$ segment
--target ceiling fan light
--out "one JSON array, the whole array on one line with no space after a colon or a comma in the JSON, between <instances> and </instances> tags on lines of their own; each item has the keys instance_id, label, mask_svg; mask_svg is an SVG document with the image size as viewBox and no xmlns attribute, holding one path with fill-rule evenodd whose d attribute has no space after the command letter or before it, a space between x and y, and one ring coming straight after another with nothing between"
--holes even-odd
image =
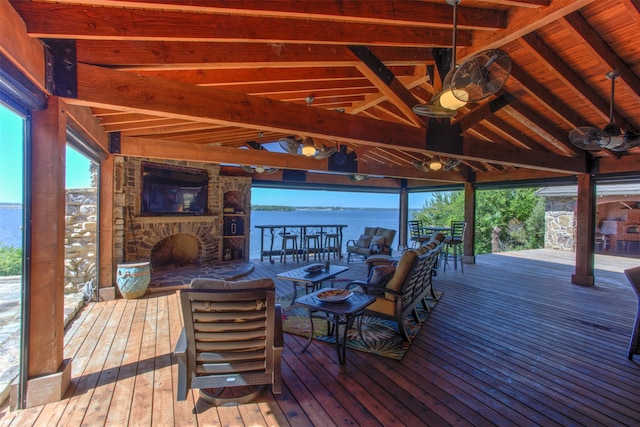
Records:
<instances>
[{"instance_id":1,"label":"ceiling fan light","mask_svg":"<svg viewBox=\"0 0 640 427\"><path fill-rule=\"evenodd\" d=\"M439 171L443 166L442 162L438 159L433 159L429 164L429 168L434 171Z\"/></svg>"},{"instance_id":2,"label":"ceiling fan light","mask_svg":"<svg viewBox=\"0 0 640 427\"><path fill-rule=\"evenodd\" d=\"M261 173L265 172L265 168L262 166L257 166L253 169L255 169L255 172L260 173Z\"/></svg>"},{"instance_id":3,"label":"ceiling fan light","mask_svg":"<svg viewBox=\"0 0 640 427\"><path fill-rule=\"evenodd\" d=\"M304 139L304 140L301 147L301 152L304 156L311 157L315 155L317 151L316 147L314 146L313 141L311 138L308 137Z\"/></svg>"},{"instance_id":4,"label":"ceiling fan light","mask_svg":"<svg viewBox=\"0 0 640 427\"><path fill-rule=\"evenodd\" d=\"M438 100L443 108L451 110L457 110L463 107L467 104L468 98L468 94L466 91L459 89L455 89L455 94L453 88L448 88L439 93Z\"/></svg>"}]
</instances>

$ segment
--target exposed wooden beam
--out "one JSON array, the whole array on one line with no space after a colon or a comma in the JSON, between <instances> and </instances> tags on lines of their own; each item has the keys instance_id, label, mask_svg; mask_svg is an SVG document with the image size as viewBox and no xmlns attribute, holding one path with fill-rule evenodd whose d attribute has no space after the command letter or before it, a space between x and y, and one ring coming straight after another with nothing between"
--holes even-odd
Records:
<instances>
[{"instance_id":1,"label":"exposed wooden beam","mask_svg":"<svg viewBox=\"0 0 640 427\"><path fill-rule=\"evenodd\" d=\"M470 47L461 49L458 53L458 62L462 62L478 52L493 48L500 48L543 27L562 17L578 10L594 2L596 0L555 0L547 6L540 8L520 8L512 11L509 16L509 21L506 29L489 32L474 33L473 43Z\"/></svg>"},{"instance_id":2,"label":"exposed wooden beam","mask_svg":"<svg viewBox=\"0 0 640 427\"><path fill-rule=\"evenodd\" d=\"M550 72L557 78L570 88L586 105L591 105L594 109L602 118L606 124L609 120L609 103L598 95L555 51L545 44L543 40L538 36L534 34L530 34L522 38L523 43L529 48L531 53L535 55L536 59L542 63L546 64ZM614 119L620 126L627 122L624 118L614 112Z\"/></svg>"},{"instance_id":3,"label":"exposed wooden beam","mask_svg":"<svg viewBox=\"0 0 640 427\"><path fill-rule=\"evenodd\" d=\"M161 159L185 160L253 166L263 166L290 169L327 171L327 160L318 160L302 156L298 156L282 153L274 153L263 150L258 151L260 156L256 156L256 151L237 148L195 144L155 139L135 137L122 137L121 150L121 156L145 157Z\"/></svg>"},{"instance_id":4,"label":"exposed wooden beam","mask_svg":"<svg viewBox=\"0 0 640 427\"><path fill-rule=\"evenodd\" d=\"M543 152L535 150L522 150L512 146L508 146L487 143L469 136L465 136L462 156L455 157L476 160L484 158L491 163L498 163L518 167L529 168L533 162L537 165L536 169L564 173L580 172L587 173L587 165L585 159L565 157L557 155L548 151Z\"/></svg>"},{"instance_id":5,"label":"exposed wooden beam","mask_svg":"<svg viewBox=\"0 0 640 427\"><path fill-rule=\"evenodd\" d=\"M519 101L514 101L504 110L509 114L518 120L527 124L528 127L546 141L559 152L565 155L572 155L580 157L584 157L584 150L580 150L568 141L568 134L559 129L552 123L544 117L539 114Z\"/></svg>"},{"instance_id":6,"label":"exposed wooden beam","mask_svg":"<svg viewBox=\"0 0 640 427\"><path fill-rule=\"evenodd\" d=\"M616 69L621 71L620 79L630 88L629 92L634 99L636 103L640 103L640 79L636 76L634 72L613 50L609 45L593 28L582 16L578 11L563 17L566 24L578 38L582 40L584 47L589 50L590 54L600 60L607 68L612 70Z\"/></svg>"},{"instance_id":7,"label":"exposed wooden beam","mask_svg":"<svg viewBox=\"0 0 640 427\"><path fill-rule=\"evenodd\" d=\"M498 97L477 107L457 119L456 122L459 124L462 131L463 132L476 124L492 115L497 111L514 100L513 96L507 93L501 93Z\"/></svg>"},{"instance_id":8,"label":"exposed wooden beam","mask_svg":"<svg viewBox=\"0 0 640 427\"><path fill-rule=\"evenodd\" d=\"M117 7L103 7L96 16L94 6L30 2L18 2L13 5L26 22L28 32L32 37L104 40L134 40L215 41L238 42L257 41L265 43L306 43L317 44L437 47L450 46L453 32L449 29L333 21L320 22L316 20L284 18L273 16L267 18L252 16L241 16L161 10L126 9ZM458 29L457 36L459 46L471 45L471 31Z\"/></svg>"},{"instance_id":9,"label":"exposed wooden beam","mask_svg":"<svg viewBox=\"0 0 640 427\"><path fill-rule=\"evenodd\" d=\"M214 2L210 0L191 0L187 2L176 0L147 0L143 1L109 0L93 0L92 4L105 6L135 8L147 10L161 10L186 11L199 13L249 16L266 18L281 17L313 20L375 24L386 24L406 26L424 26L440 28L452 28L451 8L444 4L420 2L409 0L363 0L359 1L321 0L289 1L281 2L258 0L234 0L230 2ZM507 16L504 11L475 8L461 6L458 26L462 29L485 30L489 31L506 27ZM87 4L86 0L47 0L50 2L72 4ZM548 0L510 1L523 6L543 3Z\"/></svg>"},{"instance_id":10,"label":"exposed wooden beam","mask_svg":"<svg viewBox=\"0 0 640 427\"><path fill-rule=\"evenodd\" d=\"M144 70L152 71L226 69L248 68L253 69L276 67L283 68L318 67L354 67L360 62L349 50L347 46L306 44L240 43L204 42L109 40L77 40L77 62L124 68L131 71ZM433 57L431 48L372 46L370 50L388 66L414 66L418 63L433 63Z\"/></svg>"},{"instance_id":11,"label":"exposed wooden beam","mask_svg":"<svg viewBox=\"0 0 640 427\"><path fill-rule=\"evenodd\" d=\"M521 148L544 151L547 148L523 133L513 126L505 121L495 116L490 116L485 121L488 128L497 134L505 138L512 144Z\"/></svg>"},{"instance_id":12,"label":"exposed wooden beam","mask_svg":"<svg viewBox=\"0 0 640 427\"><path fill-rule=\"evenodd\" d=\"M16 12L8 0L0 0L0 53L6 57L30 79L32 83L39 87L44 91L46 86L44 63L44 49L41 43L27 35L26 27L20 16Z\"/></svg>"},{"instance_id":13,"label":"exposed wooden beam","mask_svg":"<svg viewBox=\"0 0 640 427\"><path fill-rule=\"evenodd\" d=\"M371 144L387 144L416 149L423 149L424 131L417 131L410 127L322 109L310 108L299 105L207 87L202 87L105 68L78 64L78 99L68 99L66 102L106 108L126 108L133 112L145 114L162 114L167 117L217 124L246 127L258 130L268 130L350 141Z\"/></svg>"},{"instance_id":14,"label":"exposed wooden beam","mask_svg":"<svg viewBox=\"0 0 640 427\"><path fill-rule=\"evenodd\" d=\"M566 124L571 127L588 126L593 125L584 118L572 107L563 102L544 86L538 82L518 65L514 63L512 66L510 78L516 81L536 100L565 121Z\"/></svg>"},{"instance_id":15,"label":"exposed wooden beam","mask_svg":"<svg viewBox=\"0 0 640 427\"><path fill-rule=\"evenodd\" d=\"M413 112L412 107L418 103L418 102L404 85L402 85L389 69L365 46L350 46L350 50L362 61L357 67L359 71L369 79L388 99L392 103L416 126L426 126L427 122Z\"/></svg>"},{"instance_id":16,"label":"exposed wooden beam","mask_svg":"<svg viewBox=\"0 0 640 427\"><path fill-rule=\"evenodd\" d=\"M545 6L549 6L552 0L485 0L484 3L494 3L500 5L505 5L518 7L533 8L539 8Z\"/></svg>"},{"instance_id":17,"label":"exposed wooden beam","mask_svg":"<svg viewBox=\"0 0 640 427\"><path fill-rule=\"evenodd\" d=\"M169 117L215 124L244 127L261 131L283 132L374 146L390 146L409 151L424 151L427 130L398 124L293 104L211 88L197 86L87 65L78 64L78 99L66 99L70 103L105 108L124 109L143 114L162 114ZM485 154L483 149L486 144L478 144L465 138L465 157L470 160L504 163L536 168L564 170L576 172L585 170L580 160L563 157L549 158L550 154L539 155L515 149L497 154L489 150ZM446 156L453 154L442 151L433 153Z\"/></svg>"}]
</instances>

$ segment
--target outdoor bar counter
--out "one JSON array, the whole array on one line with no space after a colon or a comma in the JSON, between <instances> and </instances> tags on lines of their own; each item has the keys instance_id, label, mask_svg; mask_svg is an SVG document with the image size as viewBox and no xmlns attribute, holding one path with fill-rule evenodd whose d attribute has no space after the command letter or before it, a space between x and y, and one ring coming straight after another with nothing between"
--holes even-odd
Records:
<instances>
[{"instance_id":1,"label":"outdoor bar counter","mask_svg":"<svg viewBox=\"0 0 640 427\"><path fill-rule=\"evenodd\" d=\"M318 225L309 224L305 225L256 225L255 228L260 229L261 233L260 260L263 261L264 257L269 257L269 261L273 264L272 255L281 255L281 248L274 249L274 244L276 233L280 234L295 233L299 236L300 242L299 249L304 250L304 244L308 231L314 230L311 234L319 234L321 247L323 245L322 240L324 235L335 233L338 237L337 245L340 256L342 252L343 230L348 225L340 224L326 224ZM269 249L265 251L265 230L268 230L271 239Z\"/></svg>"}]
</instances>

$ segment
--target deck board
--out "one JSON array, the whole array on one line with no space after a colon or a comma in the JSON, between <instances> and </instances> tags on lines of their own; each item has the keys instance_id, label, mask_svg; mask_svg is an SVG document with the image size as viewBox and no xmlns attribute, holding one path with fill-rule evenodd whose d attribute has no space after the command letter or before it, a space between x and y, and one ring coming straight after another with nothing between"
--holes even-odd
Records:
<instances>
[{"instance_id":1,"label":"deck board","mask_svg":"<svg viewBox=\"0 0 640 427\"><path fill-rule=\"evenodd\" d=\"M465 272L448 268L433 279L436 288L445 292L401 362L348 349L346 367L339 367L334 345L314 341L305 353L300 352L306 339L286 333L282 365L283 393L275 396L268 392L252 403L235 407L212 407L190 391L185 402L176 402L177 365L172 352L182 325L179 302L176 292L156 293L142 299L88 304L67 328L65 339L65 357L73 357L73 380L65 400L13 413L3 407L0 416L1 425L209 425L285 426L378 425L486 426L491 425L632 425L640 423L640 360L627 361L626 354L638 300L621 271L637 265L638 260L596 255L596 287L583 287L570 284L573 255L543 250L478 256L476 265L465 265ZM298 265L258 262L248 278L271 277ZM361 263L351 263L338 285L343 286L348 279L364 279L367 268ZM279 297L293 292L290 282L275 280Z\"/></svg>"}]
</instances>

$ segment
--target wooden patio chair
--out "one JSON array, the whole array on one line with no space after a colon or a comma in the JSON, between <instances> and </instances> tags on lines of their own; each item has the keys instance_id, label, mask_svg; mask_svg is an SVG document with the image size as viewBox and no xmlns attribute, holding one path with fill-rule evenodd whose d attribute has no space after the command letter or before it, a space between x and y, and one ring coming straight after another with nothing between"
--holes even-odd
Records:
<instances>
[{"instance_id":1,"label":"wooden patio chair","mask_svg":"<svg viewBox=\"0 0 640 427\"><path fill-rule=\"evenodd\" d=\"M628 359L632 360L634 354L640 354L639 349L640 351L640 267L637 267L625 270L624 272L636 293L638 297L638 307L635 321L631 336L628 354Z\"/></svg>"},{"instance_id":2,"label":"wooden patio chair","mask_svg":"<svg viewBox=\"0 0 640 427\"><path fill-rule=\"evenodd\" d=\"M202 279L195 279L191 285L206 286L206 289L187 289L179 291L184 322L184 326L175 349L179 367L177 400L185 400L188 389L200 389L200 394L203 399L215 405L232 402L246 403L252 400L270 384L273 394L281 393L281 356L283 341L280 306L275 304L275 287L272 279L264 279L236 282ZM234 390L224 390L232 386Z\"/></svg>"}]
</instances>

